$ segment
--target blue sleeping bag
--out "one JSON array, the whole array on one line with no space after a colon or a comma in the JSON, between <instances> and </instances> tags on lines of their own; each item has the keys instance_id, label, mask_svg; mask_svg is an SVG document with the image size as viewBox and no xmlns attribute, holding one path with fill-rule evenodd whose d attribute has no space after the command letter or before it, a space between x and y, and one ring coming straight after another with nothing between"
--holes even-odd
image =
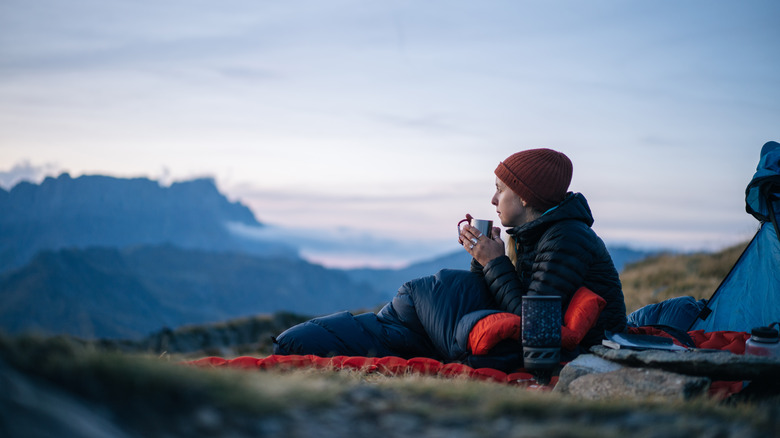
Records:
<instances>
[{"instance_id":1,"label":"blue sleeping bag","mask_svg":"<svg viewBox=\"0 0 780 438\"><path fill-rule=\"evenodd\" d=\"M396 296L377 313L352 314L348 312L341 312L313 319L290 328L279 335L274 341L274 354L332 356L336 355L377 357L382 356L395 356L405 358L426 357L446 362L461 362L476 368L486 367L509 370L522 367L522 347L519 341L507 340L500 343L487 355L473 356L468 349L468 338L471 330L478 321L488 315L500 312L482 277L469 271L459 270L442 270L434 275L420 278L405 283L399 290Z\"/></svg>"},{"instance_id":2,"label":"blue sleeping bag","mask_svg":"<svg viewBox=\"0 0 780 438\"><path fill-rule=\"evenodd\" d=\"M665 300L661 302L647 305L629 314L627 318L628 327L659 326L669 327L683 331L687 331L706 304L707 300L697 300L691 296L684 296Z\"/></svg>"}]
</instances>

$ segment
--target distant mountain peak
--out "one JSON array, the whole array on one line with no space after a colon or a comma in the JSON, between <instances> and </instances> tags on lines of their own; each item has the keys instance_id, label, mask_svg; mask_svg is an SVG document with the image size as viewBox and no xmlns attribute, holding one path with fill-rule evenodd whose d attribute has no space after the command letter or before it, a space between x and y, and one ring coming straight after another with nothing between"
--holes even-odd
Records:
<instances>
[{"instance_id":1,"label":"distant mountain peak","mask_svg":"<svg viewBox=\"0 0 780 438\"><path fill-rule=\"evenodd\" d=\"M67 172L55 177L47 177L39 184L20 182L0 197L0 272L24 264L38 251L74 247L104 246L117 248L138 245L170 243L180 247L222 251L239 251L257 253L282 252L288 255L296 253L292 248L284 248L280 245L245 240L230 232L226 225L238 223L258 227L263 226L248 207L239 202L232 202L220 193L213 178L199 178L164 186L148 178L123 178L101 175L84 175L74 178Z\"/></svg>"}]
</instances>

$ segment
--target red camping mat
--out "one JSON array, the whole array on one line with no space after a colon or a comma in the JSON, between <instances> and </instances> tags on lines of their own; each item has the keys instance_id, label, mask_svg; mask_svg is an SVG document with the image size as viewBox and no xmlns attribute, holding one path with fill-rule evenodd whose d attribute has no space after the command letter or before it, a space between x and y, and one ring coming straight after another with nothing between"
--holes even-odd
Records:
<instances>
[{"instance_id":1,"label":"red camping mat","mask_svg":"<svg viewBox=\"0 0 780 438\"><path fill-rule=\"evenodd\" d=\"M557 384L558 377L554 375L547 385L540 384L531 373L523 369L508 373L489 368L474 369L466 365L455 363L445 363L429 358L417 358L405 359L393 356L383 357L340 356L322 357L311 355L272 355L264 358L245 356L228 359L220 357L209 357L183 362L186 365L201 367L258 370L289 370L310 368L335 371L345 369L369 373L378 373L389 376L416 374L450 378L461 377L495 382L519 386L532 390L550 391ZM697 347L702 348L727 350L737 354L744 354L745 343L751 334L742 332L706 332L699 330L688 332ZM743 382L716 381L712 383L709 394L717 398L724 398L742 390ZM670 336L661 330L651 327L629 328L630 333L635 333Z\"/></svg>"},{"instance_id":2,"label":"red camping mat","mask_svg":"<svg viewBox=\"0 0 780 438\"><path fill-rule=\"evenodd\" d=\"M308 368L327 370L339 370L344 369L393 376L413 374L451 378L462 377L521 386L530 389L551 390L557 382L557 377L553 377L547 385L540 385L532 374L522 369L512 373L507 373L491 368L481 368L475 369L466 365L455 363L445 363L429 358L417 358L405 359L393 356L383 357L340 356L322 357L311 355L272 355L264 358L244 356L231 359L217 357L209 357L185 362L183 364L202 367L269 370L290 370Z\"/></svg>"}]
</instances>

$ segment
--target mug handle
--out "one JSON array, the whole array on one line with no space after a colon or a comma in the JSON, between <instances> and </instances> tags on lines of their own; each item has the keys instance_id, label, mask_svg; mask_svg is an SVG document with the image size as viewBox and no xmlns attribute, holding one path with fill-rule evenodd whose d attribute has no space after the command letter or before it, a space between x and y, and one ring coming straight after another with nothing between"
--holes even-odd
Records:
<instances>
[{"instance_id":1,"label":"mug handle","mask_svg":"<svg viewBox=\"0 0 780 438\"><path fill-rule=\"evenodd\" d=\"M468 222L471 220L469 218L465 218L461 220L460 220L457 225L458 235L458 240L460 244L461 223Z\"/></svg>"}]
</instances>

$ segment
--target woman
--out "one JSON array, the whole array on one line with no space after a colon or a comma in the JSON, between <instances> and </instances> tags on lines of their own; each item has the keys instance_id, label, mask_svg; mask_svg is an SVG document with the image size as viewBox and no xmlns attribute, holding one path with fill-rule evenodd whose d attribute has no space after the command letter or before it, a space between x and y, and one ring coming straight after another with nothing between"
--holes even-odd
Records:
<instances>
[{"instance_id":1,"label":"woman","mask_svg":"<svg viewBox=\"0 0 780 438\"><path fill-rule=\"evenodd\" d=\"M564 313L575 291L584 286L606 300L606 307L580 344L584 348L601 342L605 330L620 332L626 327L626 309L620 281L612 260L603 242L591 228L593 220L587 201L582 194L567 192L572 176L572 163L565 154L549 149L532 149L515 153L499 164L496 170L496 191L491 202L496 208L499 219L509 235L506 252L498 228L494 228L492 240L482 235L476 228L466 225L461 229L460 242L473 257L471 271L483 276L491 294L502 310L520 315L523 295L561 295Z\"/></svg>"},{"instance_id":2,"label":"woman","mask_svg":"<svg viewBox=\"0 0 780 438\"><path fill-rule=\"evenodd\" d=\"M316 318L290 328L274 339L274 354L427 357L447 362L458 361L476 368L486 367L511 370L524 364L515 315L521 315L522 296L528 294L561 295L565 311L578 288L585 286L608 302L593 325L588 324L571 347L568 359L583 351L583 347L601 342L605 329L622 331L626 322L624 302L617 272L603 243L590 228L593 221L584 197L579 194L566 194L572 173L571 163L565 155L548 149L536 149L515 154L500 164L496 171L497 190L492 202L496 207L503 226L508 227L510 258L504 254L504 246L499 237L500 229L493 229L495 238L489 239L470 226L464 226L460 236L461 242L473 257L471 270L443 270L431 276L415 279L402 285L395 297L378 312L353 315L347 311Z\"/></svg>"}]
</instances>

